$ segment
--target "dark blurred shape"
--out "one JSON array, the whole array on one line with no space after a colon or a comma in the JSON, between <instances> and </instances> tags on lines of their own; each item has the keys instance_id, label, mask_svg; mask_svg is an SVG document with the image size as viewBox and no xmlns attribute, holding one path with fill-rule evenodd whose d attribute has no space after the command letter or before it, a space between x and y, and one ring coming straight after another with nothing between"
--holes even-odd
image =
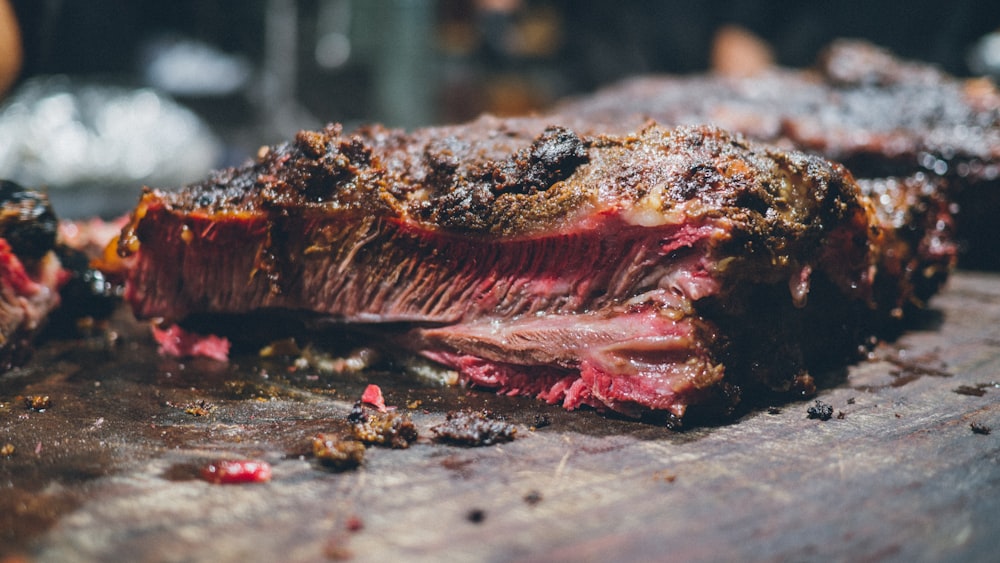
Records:
<instances>
[{"instance_id":1,"label":"dark blurred shape","mask_svg":"<svg viewBox=\"0 0 1000 563\"><path fill-rule=\"evenodd\" d=\"M65 246L59 246L56 251L68 275L64 284L60 289L60 307L54 311L49 320L49 332L59 334L75 334L80 320L88 318L94 320L108 319L121 302L122 287L106 278L104 274L90 265L90 259L84 252Z\"/></svg>"}]
</instances>

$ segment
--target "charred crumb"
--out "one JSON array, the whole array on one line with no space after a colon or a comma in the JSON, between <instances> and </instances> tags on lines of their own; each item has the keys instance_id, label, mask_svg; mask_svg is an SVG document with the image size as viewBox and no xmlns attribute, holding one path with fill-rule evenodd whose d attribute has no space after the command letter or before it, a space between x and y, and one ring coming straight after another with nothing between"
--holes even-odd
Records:
<instances>
[{"instance_id":1,"label":"charred crumb","mask_svg":"<svg viewBox=\"0 0 1000 563\"><path fill-rule=\"evenodd\" d=\"M361 401L356 401L347 417L348 422L355 423L360 423L365 422L368 418L368 411L373 410L364 406Z\"/></svg>"},{"instance_id":2,"label":"charred crumb","mask_svg":"<svg viewBox=\"0 0 1000 563\"><path fill-rule=\"evenodd\" d=\"M184 409L186 414L194 416L207 416L211 413L214 408L214 405L193 405Z\"/></svg>"},{"instance_id":3,"label":"charred crumb","mask_svg":"<svg viewBox=\"0 0 1000 563\"><path fill-rule=\"evenodd\" d=\"M418 439L418 433L409 415L395 412L381 412L365 406L358 402L354 406L348 416L348 421L352 423L352 433L355 439L365 444L387 446L398 449L405 449Z\"/></svg>"},{"instance_id":4,"label":"charred crumb","mask_svg":"<svg viewBox=\"0 0 1000 563\"><path fill-rule=\"evenodd\" d=\"M832 406L817 399L812 407L807 408L807 415L809 419L818 419L822 421L827 421L832 418L834 410Z\"/></svg>"},{"instance_id":5,"label":"charred crumb","mask_svg":"<svg viewBox=\"0 0 1000 563\"><path fill-rule=\"evenodd\" d=\"M482 523L485 519L486 515L484 509L475 508L468 511L466 515L466 519L470 522L476 524Z\"/></svg>"},{"instance_id":6,"label":"charred crumb","mask_svg":"<svg viewBox=\"0 0 1000 563\"><path fill-rule=\"evenodd\" d=\"M43 412L52 407L52 401L48 395L30 395L23 398L26 408L39 412Z\"/></svg>"},{"instance_id":7,"label":"charred crumb","mask_svg":"<svg viewBox=\"0 0 1000 563\"><path fill-rule=\"evenodd\" d=\"M776 415L781 414L782 410L781 408L773 406L769 406L767 409L767 414L772 415Z\"/></svg>"},{"instance_id":8,"label":"charred crumb","mask_svg":"<svg viewBox=\"0 0 1000 563\"><path fill-rule=\"evenodd\" d=\"M670 430L680 430L683 426L683 419L679 416L669 411L665 413L663 421L663 426Z\"/></svg>"},{"instance_id":9,"label":"charred crumb","mask_svg":"<svg viewBox=\"0 0 1000 563\"><path fill-rule=\"evenodd\" d=\"M676 481L676 474L666 470L662 470L664 471L659 471L654 474L654 479L668 483L672 483Z\"/></svg>"},{"instance_id":10,"label":"charred crumb","mask_svg":"<svg viewBox=\"0 0 1000 563\"><path fill-rule=\"evenodd\" d=\"M541 493L536 490L532 490L527 493L523 498L524 502L529 505L532 506L536 505L542 501L543 497Z\"/></svg>"},{"instance_id":11,"label":"charred crumb","mask_svg":"<svg viewBox=\"0 0 1000 563\"><path fill-rule=\"evenodd\" d=\"M975 422L970 423L970 428L973 433L983 435L989 435L993 429L991 427L986 425Z\"/></svg>"},{"instance_id":12,"label":"charred crumb","mask_svg":"<svg viewBox=\"0 0 1000 563\"><path fill-rule=\"evenodd\" d=\"M842 411L838 411L837 418L839 420L843 420L846 416L846 414Z\"/></svg>"},{"instance_id":13,"label":"charred crumb","mask_svg":"<svg viewBox=\"0 0 1000 563\"><path fill-rule=\"evenodd\" d=\"M551 425L551 420L549 416L542 414L541 415L535 414L532 423L528 430L534 431L538 429L546 427Z\"/></svg>"},{"instance_id":14,"label":"charred crumb","mask_svg":"<svg viewBox=\"0 0 1000 563\"><path fill-rule=\"evenodd\" d=\"M354 469L363 463L365 451L365 445L360 441L344 434L329 434L319 433L312 439L312 449L314 457L324 466L337 470L343 470Z\"/></svg>"},{"instance_id":15,"label":"charred crumb","mask_svg":"<svg viewBox=\"0 0 1000 563\"><path fill-rule=\"evenodd\" d=\"M856 399L854 397L850 397L846 401L848 405L853 405L856 403Z\"/></svg>"},{"instance_id":16,"label":"charred crumb","mask_svg":"<svg viewBox=\"0 0 1000 563\"><path fill-rule=\"evenodd\" d=\"M993 381L984 383L978 383L974 385L960 385L952 391L957 394L980 397L985 395L988 388L1000 388L1000 383Z\"/></svg>"},{"instance_id":17,"label":"charred crumb","mask_svg":"<svg viewBox=\"0 0 1000 563\"><path fill-rule=\"evenodd\" d=\"M489 411L455 411L447 413L445 422L430 428L435 435L435 440L452 444L473 447L490 445L510 441L515 438L516 428L512 425L497 417Z\"/></svg>"},{"instance_id":18,"label":"charred crumb","mask_svg":"<svg viewBox=\"0 0 1000 563\"><path fill-rule=\"evenodd\" d=\"M384 445L403 450L418 439L418 433L411 419L406 414L388 413L380 413L370 416L366 422L353 424L353 434L357 439L367 444L378 445Z\"/></svg>"},{"instance_id":19,"label":"charred crumb","mask_svg":"<svg viewBox=\"0 0 1000 563\"><path fill-rule=\"evenodd\" d=\"M957 394L963 395L980 397L985 395L986 391L984 389L976 387L963 384L953 389L953 392Z\"/></svg>"},{"instance_id":20,"label":"charred crumb","mask_svg":"<svg viewBox=\"0 0 1000 563\"><path fill-rule=\"evenodd\" d=\"M216 405L206 400L198 400L198 401L180 404L175 404L167 401L167 405L183 410L187 414L198 417L208 416L216 410Z\"/></svg>"}]
</instances>

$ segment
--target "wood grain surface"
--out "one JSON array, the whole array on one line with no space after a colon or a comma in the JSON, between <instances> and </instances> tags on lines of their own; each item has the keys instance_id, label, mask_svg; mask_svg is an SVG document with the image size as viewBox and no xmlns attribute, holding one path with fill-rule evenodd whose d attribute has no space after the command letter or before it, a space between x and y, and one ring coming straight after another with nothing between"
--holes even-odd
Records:
<instances>
[{"instance_id":1,"label":"wood grain surface","mask_svg":"<svg viewBox=\"0 0 1000 563\"><path fill-rule=\"evenodd\" d=\"M75 341L47 341L29 365L0 376L0 445L11 444L15 452L0 459L0 561L741 561L997 561L1000 550L1000 275L960 272L909 332L877 349L874 358L821 378L824 387L814 399L745 408L736 419L676 431L585 411L569 413L531 400L434 385L388 373L331 376L238 356L228 365L205 360L182 362L157 356L150 338L124 317L116 320L115 332ZM311 435L338 427L367 383L381 384L388 402L411 414L423 438L409 449L369 448L363 467L342 473L325 469L308 455ZM470 449L432 442L430 430L450 409L489 407L518 426L516 441ZM259 458L273 464L273 479L263 484L213 485L197 477L200 466L219 458ZM825 421L806 417L815 398L833 406L834 417ZM48 394L52 406L40 412L26 408L23 397Z\"/></svg>"}]
</instances>

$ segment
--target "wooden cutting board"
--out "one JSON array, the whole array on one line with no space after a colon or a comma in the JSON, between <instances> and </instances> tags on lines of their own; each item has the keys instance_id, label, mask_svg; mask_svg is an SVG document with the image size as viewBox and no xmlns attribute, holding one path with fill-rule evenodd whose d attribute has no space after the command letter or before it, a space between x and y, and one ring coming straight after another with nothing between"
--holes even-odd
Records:
<instances>
[{"instance_id":1,"label":"wooden cutting board","mask_svg":"<svg viewBox=\"0 0 1000 563\"><path fill-rule=\"evenodd\" d=\"M5 562L27 558L38 561L553 561L930 560L997 561L1000 551L1000 274L959 273L908 333L877 350L876 358L824 377L819 399L835 408L832 420L807 418L812 400L746 408L736 420L677 431L585 411L570 413L531 400L434 385L390 374L331 376L239 355L228 365L205 360L181 362L158 356L147 334L123 315L113 324L116 332L76 341L47 341L29 366L0 376L0 445L12 444L15 452L0 459L0 550ZM310 436L338 426L367 383L381 384L388 403L411 413L424 439L407 450L369 448L363 467L342 473L324 469L307 455ZM447 410L488 407L517 425L517 440L497 446L466 448L430 442L429 427L442 421ZM197 478L198 468L217 458L256 458L272 463L273 479L266 484L214 485ZM48 394L52 405L42 413L27 408L22 397Z\"/></svg>"}]
</instances>

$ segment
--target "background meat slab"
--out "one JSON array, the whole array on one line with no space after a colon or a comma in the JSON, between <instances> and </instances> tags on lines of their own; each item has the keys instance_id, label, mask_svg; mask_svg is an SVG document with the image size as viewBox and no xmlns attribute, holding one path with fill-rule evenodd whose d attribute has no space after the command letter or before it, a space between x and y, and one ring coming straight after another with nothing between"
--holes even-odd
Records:
<instances>
[{"instance_id":1,"label":"background meat slab","mask_svg":"<svg viewBox=\"0 0 1000 563\"><path fill-rule=\"evenodd\" d=\"M0 376L0 445L13 444L16 452L0 459L0 554L28 554L38 561L159 560L331 560L351 555L355 561L528 560L739 560L990 560L1000 528L1000 387L1000 276L959 272L913 329L892 344L877 348L878 358L826 376L818 399L834 407L832 420L807 419L812 400L747 409L737 421L678 432L586 412L566 413L535 401L418 384L390 373L315 377L245 355L230 365L160 358L149 335L121 317L114 346L101 336L84 342L47 342L28 366ZM304 455L309 437L338 423L369 382L381 385L388 403L411 413L423 436L453 408L486 406L518 425L517 440L474 450L422 441L406 450L369 449L364 467L343 474L325 471ZM211 485L196 478L201 464L223 457L253 457L274 466L270 484L232 486ZM21 397L48 394L52 406L41 413L26 408ZM990 435L973 432L971 424L992 428Z\"/></svg>"}]
</instances>

